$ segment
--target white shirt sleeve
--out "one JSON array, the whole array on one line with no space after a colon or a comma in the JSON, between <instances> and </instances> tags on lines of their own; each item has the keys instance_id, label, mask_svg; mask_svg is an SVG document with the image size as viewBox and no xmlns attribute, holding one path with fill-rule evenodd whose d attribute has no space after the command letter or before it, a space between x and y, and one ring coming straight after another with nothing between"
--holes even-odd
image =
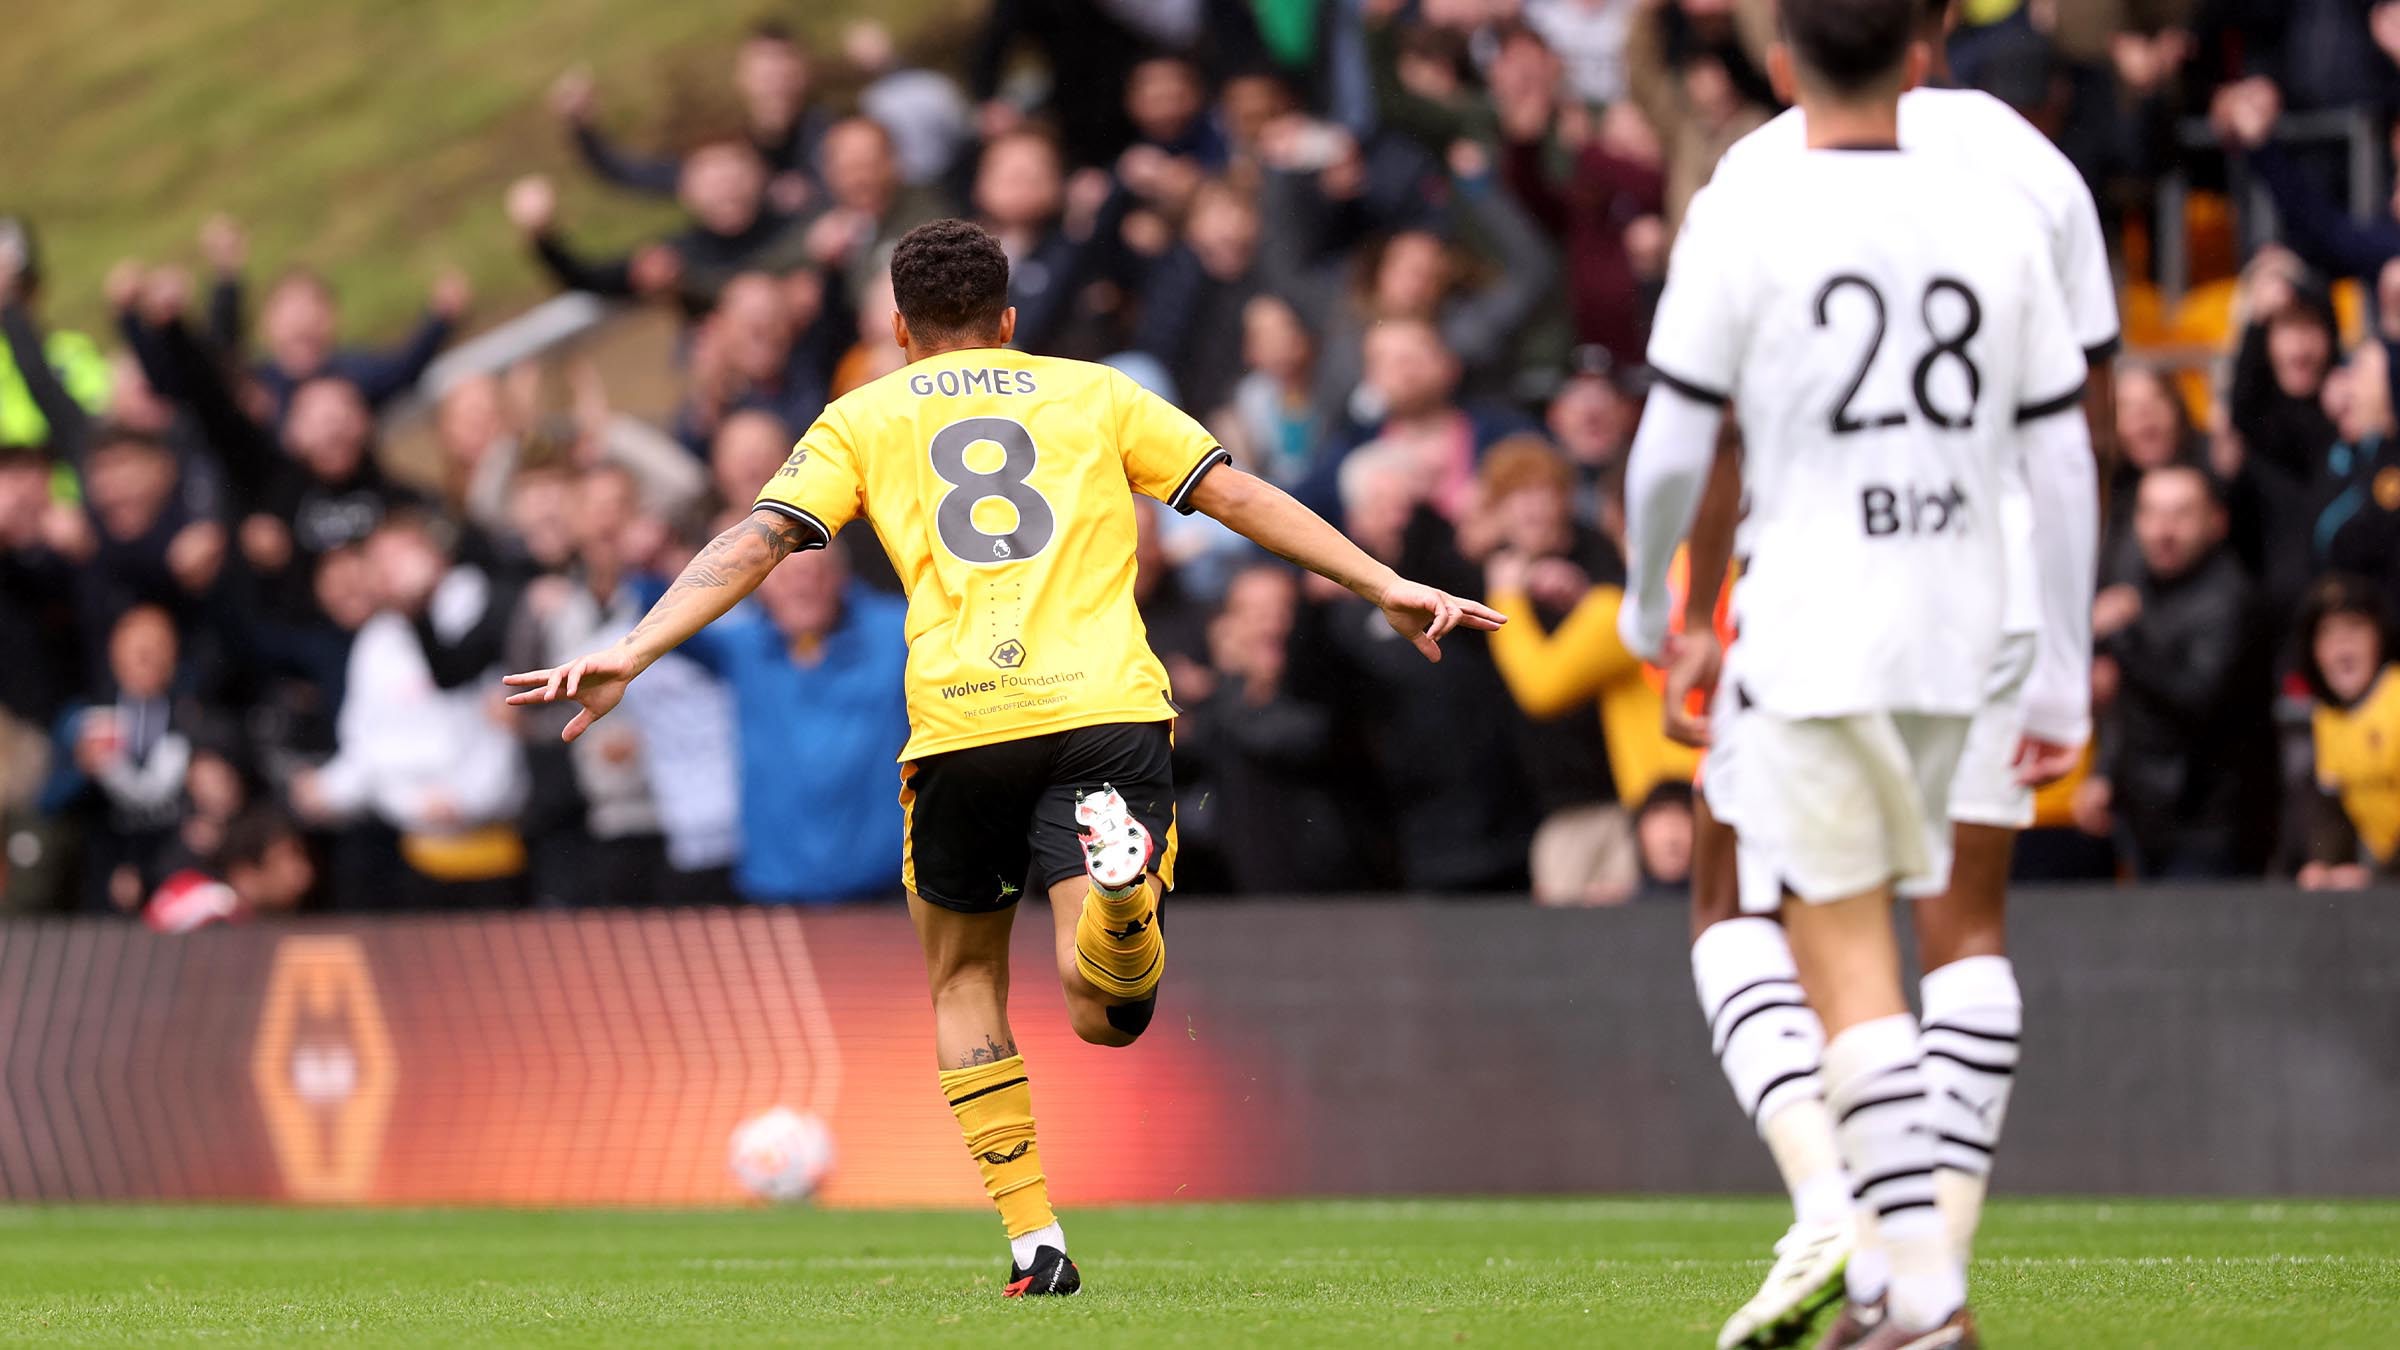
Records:
<instances>
[{"instance_id":1,"label":"white shirt sleeve","mask_svg":"<svg viewBox=\"0 0 2400 1350\"><path fill-rule=\"evenodd\" d=\"M2017 417L2033 514L2033 540L2041 618L2035 664L2026 692L2027 733L2057 744L2082 744L2089 736L2090 619L2098 546L2097 479L2081 404L2089 367L2069 323L2061 290L2047 275L2028 281Z\"/></svg>"},{"instance_id":2,"label":"white shirt sleeve","mask_svg":"<svg viewBox=\"0 0 2400 1350\"><path fill-rule=\"evenodd\" d=\"M2115 283L2098 211L2087 183L2071 159L2041 131L2012 108L1984 93L1945 96L1933 106L1948 109L1959 117L1958 128L1969 145L1988 146L1990 155L2006 157L1996 168L2021 182L2046 223L2051 271L2061 286L2072 337L2088 353L2104 357L2112 352L2121 337Z\"/></svg>"},{"instance_id":3,"label":"white shirt sleeve","mask_svg":"<svg viewBox=\"0 0 2400 1350\"><path fill-rule=\"evenodd\" d=\"M1619 633L1629 651L1655 664L1662 655L1671 620L1669 574L1674 556L1688 535L1713 466L1722 408L1718 403L1692 397L1671 383L1655 390L1649 398L1628 460L1625 490L1629 579L1619 614Z\"/></svg>"},{"instance_id":4,"label":"white shirt sleeve","mask_svg":"<svg viewBox=\"0 0 2400 1350\"><path fill-rule=\"evenodd\" d=\"M1739 208L1728 202L1723 187L1702 188L1692 199L1672 253L1667 281L1654 318L1647 359L1654 375L1664 385L1700 402L1723 406L1733 396L1748 330L1743 318L1745 288L1738 243L1728 237L1725 216Z\"/></svg>"},{"instance_id":5,"label":"white shirt sleeve","mask_svg":"<svg viewBox=\"0 0 2400 1350\"><path fill-rule=\"evenodd\" d=\"M1734 395L1748 333L1744 255L1727 224L1740 211L1727 187L1708 187L1693 196L1671 258L1667 282L1654 319L1647 360L1658 382L1646 405L1627 466L1626 500L1628 583L1618 627L1628 649L1649 662L1661 658L1670 621L1669 568L1691 527L1711 469L1721 416Z\"/></svg>"},{"instance_id":6,"label":"white shirt sleeve","mask_svg":"<svg viewBox=\"0 0 2400 1350\"><path fill-rule=\"evenodd\" d=\"M1902 96L1901 140L1911 148L1935 149L2019 186L2040 215L2052 274L2062 286L2073 337L2088 352L2104 357L2112 352L2120 336L2115 285L2099 215L2088 186L2072 160L2038 128L2004 102L1980 91L1917 89Z\"/></svg>"},{"instance_id":7,"label":"white shirt sleeve","mask_svg":"<svg viewBox=\"0 0 2400 1350\"><path fill-rule=\"evenodd\" d=\"M2087 423L2081 415L2061 415L2027 426L2023 435L2041 611L2034 664L2026 683L2023 701L2025 733L2055 745L2080 745L2090 738L2091 621L2099 537L2097 473Z\"/></svg>"},{"instance_id":8,"label":"white shirt sleeve","mask_svg":"<svg viewBox=\"0 0 2400 1350\"><path fill-rule=\"evenodd\" d=\"M2066 208L2061 235L2055 244L2066 310L2074 335L2089 360L2102 360L2113 354L2122 336L2115 281L2096 205L2087 186L2062 154L2057 165L2066 172L2056 188Z\"/></svg>"},{"instance_id":9,"label":"white shirt sleeve","mask_svg":"<svg viewBox=\"0 0 2400 1350\"><path fill-rule=\"evenodd\" d=\"M2019 386L2015 392L2016 422L2021 426L2050 417L2076 414L2080 411L2089 369L2085 353L2070 324L2060 286L2047 269L2034 263L2029 255L2023 283L2024 305L2019 336L2022 346L2018 368Z\"/></svg>"}]
</instances>

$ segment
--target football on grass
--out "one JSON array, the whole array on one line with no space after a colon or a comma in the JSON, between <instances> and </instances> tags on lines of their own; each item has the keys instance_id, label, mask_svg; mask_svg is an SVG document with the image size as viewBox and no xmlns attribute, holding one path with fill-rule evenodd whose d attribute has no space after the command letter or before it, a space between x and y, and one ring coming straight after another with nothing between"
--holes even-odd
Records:
<instances>
[{"instance_id":1,"label":"football on grass","mask_svg":"<svg viewBox=\"0 0 2400 1350\"><path fill-rule=\"evenodd\" d=\"M789 1203L811 1196L831 1169L835 1153L830 1131L819 1117L779 1105L742 1122L730 1136L729 1167L745 1190L769 1202Z\"/></svg>"}]
</instances>

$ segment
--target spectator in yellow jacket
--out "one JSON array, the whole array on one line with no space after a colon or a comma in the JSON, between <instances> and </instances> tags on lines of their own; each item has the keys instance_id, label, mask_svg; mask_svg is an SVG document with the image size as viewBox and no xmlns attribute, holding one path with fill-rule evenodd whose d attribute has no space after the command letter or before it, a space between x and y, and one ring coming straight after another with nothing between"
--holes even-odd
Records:
<instances>
[{"instance_id":1,"label":"spectator in yellow jacket","mask_svg":"<svg viewBox=\"0 0 2400 1350\"><path fill-rule=\"evenodd\" d=\"M1507 638L1492 641L1494 657L1517 705L1530 716L1549 717L1587 703L1597 703L1619 800L1638 804L1662 781L1690 781L1697 764L1697 752L1669 741L1665 734L1662 689L1647 676L1643 663L1618 641L1614 624L1624 594L1621 585L1593 585L1558 626L1546 632L1535 619L1530 565L1516 555L1501 555L1492 562L1486 603L1512 616Z\"/></svg>"},{"instance_id":2,"label":"spectator in yellow jacket","mask_svg":"<svg viewBox=\"0 0 2400 1350\"><path fill-rule=\"evenodd\" d=\"M1521 713L1539 722L1597 704L1615 803L1604 815L1588 812L1574 820L1546 821L1535 842L1533 869L1536 897L1547 903L1614 903L1630 897L1640 882L1628 814L1664 782L1691 782L1697 752L1670 742L1663 733L1663 692L1616 636L1616 615L1623 596L1621 565L1604 539L1579 542L1572 521L1573 473L1557 452L1505 453L1497 446L1482 473L1484 510L1497 545L1487 564L1487 603L1512 616L1504 631L1493 635L1491 654ZM1581 842L1568 850L1562 831Z\"/></svg>"},{"instance_id":3,"label":"spectator in yellow jacket","mask_svg":"<svg viewBox=\"0 0 2400 1350\"><path fill-rule=\"evenodd\" d=\"M2307 860L2297 878L2305 889L2363 889L2378 874L2400 870L2400 673L2391 662L2385 598L2360 579L2336 575L2312 586L2302 616L2301 672L2314 697L2312 735L2319 804L2309 832Z\"/></svg>"}]
</instances>

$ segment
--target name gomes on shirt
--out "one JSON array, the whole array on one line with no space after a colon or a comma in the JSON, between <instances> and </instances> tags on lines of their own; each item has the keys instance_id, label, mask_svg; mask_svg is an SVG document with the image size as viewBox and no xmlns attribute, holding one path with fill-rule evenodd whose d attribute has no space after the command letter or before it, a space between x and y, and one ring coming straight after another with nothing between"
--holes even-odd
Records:
<instances>
[{"instance_id":1,"label":"name gomes on shirt","mask_svg":"<svg viewBox=\"0 0 2400 1350\"><path fill-rule=\"evenodd\" d=\"M911 392L923 397L938 393L949 398L975 394L1007 395L1036 393L1036 383L1032 371L995 368L961 368L915 373L910 376L907 383Z\"/></svg>"}]
</instances>

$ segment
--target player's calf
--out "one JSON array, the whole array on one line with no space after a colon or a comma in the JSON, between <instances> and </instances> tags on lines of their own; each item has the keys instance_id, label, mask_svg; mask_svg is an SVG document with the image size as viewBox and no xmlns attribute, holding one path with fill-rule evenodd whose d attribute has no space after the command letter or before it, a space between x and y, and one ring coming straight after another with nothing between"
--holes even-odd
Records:
<instances>
[{"instance_id":1,"label":"player's calf","mask_svg":"<svg viewBox=\"0 0 2400 1350\"><path fill-rule=\"evenodd\" d=\"M1931 971L1974 956L2006 956L2006 894L2016 832L2009 828L1958 821L1952 826L1953 860L1947 888L1937 897L1917 901L1912 909L1922 970Z\"/></svg>"},{"instance_id":2,"label":"player's calf","mask_svg":"<svg viewBox=\"0 0 2400 1350\"><path fill-rule=\"evenodd\" d=\"M1041 1269L1046 1253L1064 1261L1065 1240L1048 1199L1046 1179L1040 1160L1026 1066L1012 1045L999 1045L1005 1056L941 1071L941 1088L960 1126L968 1150L983 1178L987 1193L1000 1216L1012 1248L1011 1296L1032 1292L1075 1292L1071 1289L1018 1287L1026 1271ZM1064 1283L1074 1276L1071 1264L1053 1282Z\"/></svg>"},{"instance_id":3,"label":"player's calf","mask_svg":"<svg viewBox=\"0 0 2400 1350\"><path fill-rule=\"evenodd\" d=\"M1937 1189L1951 1241L1962 1261L1971 1254L2017 1068L2022 1021L2021 995L2005 947L2005 893L2014 832L2004 827L1960 823L1955 827L1956 852L1949 885L1944 895L1915 906L1922 967L1923 1071L1931 1098L1937 1139Z\"/></svg>"},{"instance_id":4,"label":"player's calf","mask_svg":"<svg viewBox=\"0 0 2400 1350\"><path fill-rule=\"evenodd\" d=\"M1975 956L1932 969L1923 978L1924 1024L1921 1031L1923 1073L1932 1096L1933 1122L1937 1135L1937 1186L1951 1241L1962 1260L1968 1258L1979 1223L1991 1168L2013 1087L2022 1021L2021 998L2011 963L2005 956Z\"/></svg>"},{"instance_id":5,"label":"player's calf","mask_svg":"<svg viewBox=\"0 0 2400 1350\"><path fill-rule=\"evenodd\" d=\"M1735 832L1715 819L1703 797L1696 812L1692 896L1694 982L1716 1054L1739 1103L1765 1140L1794 1204L1794 1223L1776 1246L1776 1259L1759 1291L1726 1322L1717 1344L1725 1349L1786 1345L1797 1339L1821 1310L1844 1292L1845 1273L1851 1271L1856 1237L1849 1183L1842 1167L1832 1119L1824 1104L1820 1068L1825 1035L1814 1011L1808 1007L1782 926L1773 918L1740 914ZM1860 1262L1855 1276L1875 1281L1870 1263Z\"/></svg>"},{"instance_id":6,"label":"player's calf","mask_svg":"<svg viewBox=\"0 0 2400 1350\"><path fill-rule=\"evenodd\" d=\"M1889 918L1890 892L1881 890L1825 903L1788 900L1783 910L1796 967L1829 1037L1823 1057L1824 1092L1863 1221L1871 1223L1879 1256L1888 1266L1888 1309L1901 1326L1922 1332L1938 1327L1965 1303L1964 1271L1952 1252L1936 1203L1932 1111L1922 1070L1918 1028L1901 995L1897 946Z\"/></svg>"},{"instance_id":7,"label":"player's calf","mask_svg":"<svg viewBox=\"0 0 2400 1350\"><path fill-rule=\"evenodd\" d=\"M1855 1241L1852 1198L1820 1080L1823 1029L1806 1002L1782 927L1774 919L1752 916L1719 923L1704 930L1691 951L1695 983L1710 1024L1712 1045L1740 1104L1758 1126L1794 1201L1794 1223L1776 1247L1776 1260L1759 1292L1725 1324L1718 1343L1723 1348L1785 1345L1799 1337L1822 1309L1842 1295Z\"/></svg>"},{"instance_id":8,"label":"player's calf","mask_svg":"<svg viewBox=\"0 0 2400 1350\"><path fill-rule=\"evenodd\" d=\"M1717 818L1705 791L1695 791L1693 807L1693 841L1689 892L1691 932L1695 945L1715 925L1741 917L1736 831Z\"/></svg>"},{"instance_id":9,"label":"player's calf","mask_svg":"<svg viewBox=\"0 0 2400 1350\"><path fill-rule=\"evenodd\" d=\"M1006 1011L1010 913L965 914L937 907L912 895L909 909L924 949L935 1014L939 1085L1011 1244L1012 1263L1008 1294L1074 1293L1080 1278L1065 1256L1066 1240L1050 1205L1034 1121L1029 1074L1010 1033Z\"/></svg>"},{"instance_id":10,"label":"player's calf","mask_svg":"<svg viewBox=\"0 0 2400 1350\"><path fill-rule=\"evenodd\" d=\"M1902 1012L1848 1027L1829 1043L1826 1059L1828 1099L1837 1119L1845 1158L1856 1181L1853 1196L1872 1215L1890 1264L1890 1312L1900 1326L1921 1332L1940 1327L1964 1306L1965 1283L1936 1206L1930 1115L1913 1019Z\"/></svg>"}]
</instances>

